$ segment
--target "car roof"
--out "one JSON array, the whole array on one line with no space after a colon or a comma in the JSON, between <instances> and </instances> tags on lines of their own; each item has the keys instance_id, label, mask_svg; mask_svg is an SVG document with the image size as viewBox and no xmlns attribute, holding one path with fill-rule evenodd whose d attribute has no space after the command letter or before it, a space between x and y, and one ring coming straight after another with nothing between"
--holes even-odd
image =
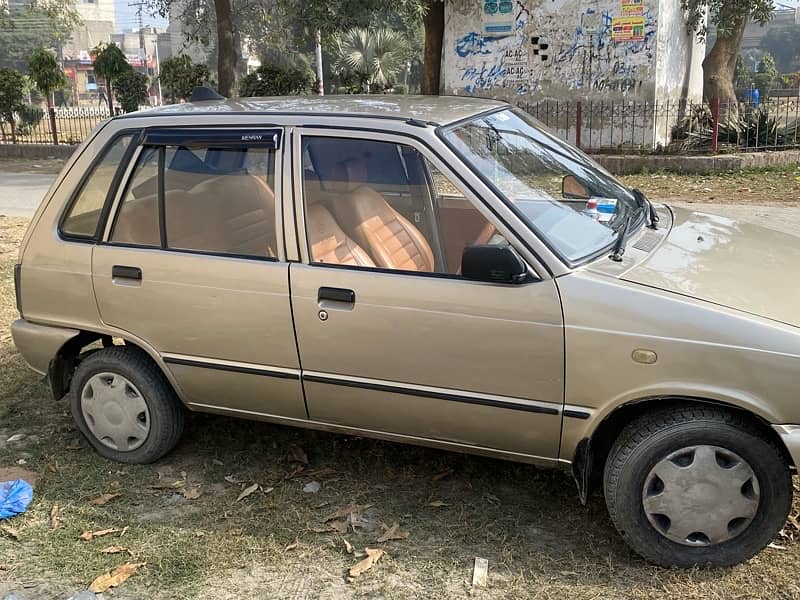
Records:
<instances>
[{"instance_id":1,"label":"car roof","mask_svg":"<svg viewBox=\"0 0 800 600\"><path fill-rule=\"evenodd\" d=\"M130 113L119 118L156 116L160 115L243 114L268 113L278 115L350 116L373 118L392 118L402 120L413 119L436 125L444 125L465 119L487 111L509 106L506 102L472 97L404 95L334 95L324 96L270 97L225 99L168 105L140 112Z\"/></svg>"}]
</instances>

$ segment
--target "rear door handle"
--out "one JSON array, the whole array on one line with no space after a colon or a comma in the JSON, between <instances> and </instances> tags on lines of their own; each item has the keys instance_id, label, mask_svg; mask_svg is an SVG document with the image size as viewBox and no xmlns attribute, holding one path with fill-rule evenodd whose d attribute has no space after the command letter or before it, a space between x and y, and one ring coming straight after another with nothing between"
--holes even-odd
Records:
<instances>
[{"instance_id":1,"label":"rear door handle","mask_svg":"<svg viewBox=\"0 0 800 600\"><path fill-rule=\"evenodd\" d=\"M320 287L318 291L318 302L325 301L323 300L352 304L355 302L355 292L349 289L328 287Z\"/></svg>"},{"instance_id":2,"label":"rear door handle","mask_svg":"<svg viewBox=\"0 0 800 600\"><path fill-rule=\"evenodd\" d=\"M142 281L142 272L140 268L131 266L115 265L112 268L112 279L125 279L137 281Z\"/></svg>"}]
</instances>

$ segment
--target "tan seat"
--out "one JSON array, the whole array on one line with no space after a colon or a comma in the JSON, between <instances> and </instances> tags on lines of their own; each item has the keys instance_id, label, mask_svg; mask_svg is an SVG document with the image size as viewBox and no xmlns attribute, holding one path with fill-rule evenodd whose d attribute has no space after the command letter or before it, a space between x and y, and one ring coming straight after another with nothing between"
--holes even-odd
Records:
<instances>
[{"instance_id":1,"label":"tan seat","mask_svg":"<svg viewBox=\"0 0 800 600\"><path fill-rule=\"evenodd\" d=\"M305 194L307 209L306 219L310 250L313 262L321 263L369 267L374 267L375 264L361 247L345 234L329 210L322 202L324 195L321 191L318 182L311 180L305 180Z\"/></svg>"},{"instance_id":2,"label":"tan seat","mask_svg":"<svg viewBox=\"0 0 800 600\"><path fill-rule=\"evenodd\" d=\"M347 233L370 254L377 266L392 269L423 272L432 272L435 266L432 250L422 233L409 221L389 205L382 195L367 184L366 164L360 159L353 159L337 164L334 175L334 188L339 195L332 203L333 214Z\"/></svg>"}]
</instances>

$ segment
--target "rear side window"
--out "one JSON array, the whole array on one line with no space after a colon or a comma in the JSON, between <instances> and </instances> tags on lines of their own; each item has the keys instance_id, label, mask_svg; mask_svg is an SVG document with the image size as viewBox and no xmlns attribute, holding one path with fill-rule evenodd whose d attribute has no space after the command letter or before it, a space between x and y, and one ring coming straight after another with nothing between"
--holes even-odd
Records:
<instances>
[{"instance_id":1,"label":"rear side window","mask_svg":"<svg viewBox=\"0 0 800 600\"><path fill-rule=\"evenodd\" d=\"M64 235L82 238L91 238L95 236L106 200L118 169L130 146L134 133L119 136L108 146L102 157L93 167L88 175L84 180L81 187L61 225L61 231Z\"/></svg>"},{"instance_id":2,"label":"rear side window","mask_svg":"<svg viewBox=\"0 0 800 600\"><path fill-rule=\"evenodd\" d=\"M178 250L252 257L277 258L274 184L275 150L268 147L243 147L231 148L168 146L146 146L142 152L132 179L125 194L111 237L112 242L148 246L158 246Z\"/></svg>"}]
</instances>

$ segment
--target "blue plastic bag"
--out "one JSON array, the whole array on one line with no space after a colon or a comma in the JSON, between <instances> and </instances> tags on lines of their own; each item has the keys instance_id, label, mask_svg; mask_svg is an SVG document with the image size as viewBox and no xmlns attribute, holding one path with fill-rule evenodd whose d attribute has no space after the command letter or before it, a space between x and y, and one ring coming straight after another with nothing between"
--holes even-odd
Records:
<instances>
[{"instance_id":1,"label":"blue plastic bag","mask_svg":"<svg viewBox=\"0 0 800 600\"><path fill-rule=\"evenodd\" d=\"M33 488L29 483L23 480L14 480L0 483L0 520L8 519L24 512L32 500L33 494Z\"/></svg>"}]
</instances>

